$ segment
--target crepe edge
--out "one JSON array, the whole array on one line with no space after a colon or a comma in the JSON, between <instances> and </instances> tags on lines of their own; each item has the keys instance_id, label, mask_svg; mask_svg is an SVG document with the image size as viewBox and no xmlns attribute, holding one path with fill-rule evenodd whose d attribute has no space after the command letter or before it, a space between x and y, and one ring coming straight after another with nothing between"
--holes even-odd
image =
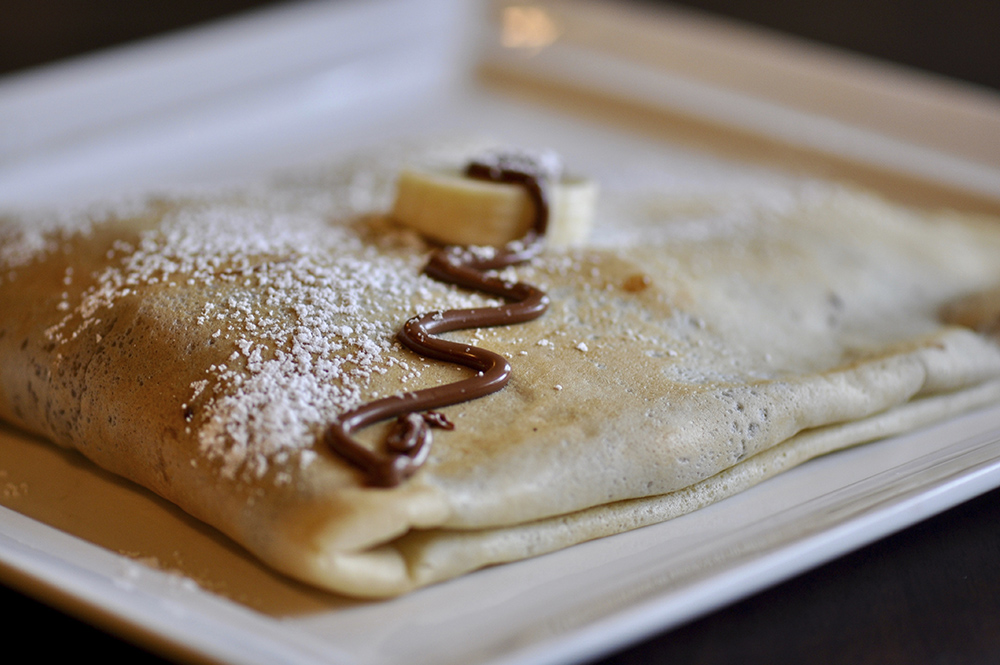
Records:
<instances>
[{"instance_id":1,"label":"crepe edge","mask_svg":"<svg viewBox=\"0 0 1000 665\"><path fill-rule=\"evenodd\" d=\"M413 529L391 541L364 550L319 552L305 559L291 549L282 560L269 562L288 574L331 591L355 597L375 599L395 596L493 565L535 557L580 543L671 520L735 495L774 476L820 456L876 440L899 435L1000 401L1000 378L957 392L921 397L865 419L806 430L707 479L668 494L625 500L514 526L473 530Z\"/></svg>"}]
</instances>

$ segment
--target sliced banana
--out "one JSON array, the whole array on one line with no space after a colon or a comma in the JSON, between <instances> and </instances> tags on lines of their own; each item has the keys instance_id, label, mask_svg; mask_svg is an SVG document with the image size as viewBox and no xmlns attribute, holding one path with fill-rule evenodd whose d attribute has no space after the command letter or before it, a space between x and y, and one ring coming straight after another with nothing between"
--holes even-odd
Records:
<instances>
[{"instance_id":1,"label":"sliced banana","mask_svg":"<svg viewBox=\"0 0 1000 665\"><path fill-rule=\"evenodd\" d=\"M532 224L534 209L527 192L520 185L492 182L469 178L457 171L403 170L399 176L396 195L391 215L397 222L443 244L500 246L523 236ZM564 178L551 189L550 217L546 234L546 243L557 246L576 244L585 240L591 227L597 192L596 184L587 179Z\"/></svg>"}]
</instances>

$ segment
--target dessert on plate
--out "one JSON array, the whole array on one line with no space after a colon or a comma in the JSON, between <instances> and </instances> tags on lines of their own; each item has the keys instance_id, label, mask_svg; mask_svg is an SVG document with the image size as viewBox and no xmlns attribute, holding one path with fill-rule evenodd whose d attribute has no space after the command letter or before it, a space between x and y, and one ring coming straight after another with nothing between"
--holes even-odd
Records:
<instances>
[{"instance_id":1,"label":"dessert on plate","mask_svg":"<svg viewBox=\"0 0 1000 665\"><path fill-rule=\"evenodd\" d=\"M672 201L664 192L604 192L595 211L593 185L561 175L550 159L507 162L492 155L469 174L410 172L400 179L400 203L392 207L399 162L357 162L318 177L217 194L177 195L68 213L7 215L0 224L0 416L146 487L224 532L270 566L319 587L361 597L392 596L491 564L524 558L677 516L723 498L812 457L903 431L1000 398L1000 348L993 337L1000 270L1000 224L995 220L904 208L864 192L828 184L792 188L779 206L733 199ZM474 358L437 357L399 333L454 344ZM465 209L496 212L488 234L468 236ZM450 280L426 266L436 261L477 274ZM449 328L436 323L468 308L479 313ZM354 418L371 404L395 405L371 418ZM509 314L529 300L531 316ZM535 242L545 229L555 231L551 243ZM454 398L471 386L475 399Z\"/></svg>"}]
</instances>

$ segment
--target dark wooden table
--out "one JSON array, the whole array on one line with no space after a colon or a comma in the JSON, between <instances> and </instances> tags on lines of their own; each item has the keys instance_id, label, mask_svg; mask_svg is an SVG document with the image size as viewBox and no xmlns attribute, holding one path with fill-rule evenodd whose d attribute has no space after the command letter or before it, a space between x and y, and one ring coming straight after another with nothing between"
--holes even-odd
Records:
<instances>
[{"instance_id":1,"label":"dark wooden table","mask_svg":"<svg viewBox=\"0 0 1000 665\"><path fill-rule=\"evenodd\" d=\"M673 663L876 663L937 664L1000 663L1000 496L999 489L753 597L595 662L604 664ZM819 4L777 0L750 3L733 0L679 0L683 4L714 9L769 26L1000 89L1000 42L994 35L1000 23L1000 3L960 0L950 3L905 3L892 0L841 0ZM0 74L217 17L246 7L267 4L267 0L148 0L140 3L121 0L0 0ZM0 607L5 608L4 652L11 655L22 652L44 662L71 653L77 658L93 654L108 662L157 662L157 657L4 587L0 587Z\"/></svg>"}]
</instances>

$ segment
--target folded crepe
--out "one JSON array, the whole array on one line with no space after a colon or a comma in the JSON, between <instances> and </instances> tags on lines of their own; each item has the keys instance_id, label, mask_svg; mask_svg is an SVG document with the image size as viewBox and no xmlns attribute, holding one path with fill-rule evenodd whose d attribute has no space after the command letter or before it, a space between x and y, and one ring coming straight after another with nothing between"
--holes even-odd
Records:
<instances>
[{"instance_id":1,"label":"folded crepe","mask_svg":"<svg viewBox=\"0 0 1000 665\"><path fill-rule=\"evenodd\" d=\"M163 496L233 538L265 562L299 580L358 597L388 597L495 563L520 559L673 517L725 497L816 455L912 428L1000 398L1000 347L973 327L996 325L990 290L1000 283L1000 226L995 221L903 209L868 194L828 185L791 186L782 202L677 198L659 193L605 193L592 245L551 250L503 275L545 287L552 301L547 315L529 323L453 333L447 337L496 351L510 361L514 374L503 391L442 410L455 430L437 430L427 464L395 488L371 487L363 474L324 445L323 431L338 414L379 397L452 382L470 370L416 356L394 340L406 319L429 310L493 304L495 299L435 281L421 273L432 247L385 217L387 172L349 167L329 177L232 194L163 198L76 214L10 216L0 226L0 418L69 448ZM358 435L369 445L381 446L386 427L374 426Z\"/></svg>"}]
</instances>

